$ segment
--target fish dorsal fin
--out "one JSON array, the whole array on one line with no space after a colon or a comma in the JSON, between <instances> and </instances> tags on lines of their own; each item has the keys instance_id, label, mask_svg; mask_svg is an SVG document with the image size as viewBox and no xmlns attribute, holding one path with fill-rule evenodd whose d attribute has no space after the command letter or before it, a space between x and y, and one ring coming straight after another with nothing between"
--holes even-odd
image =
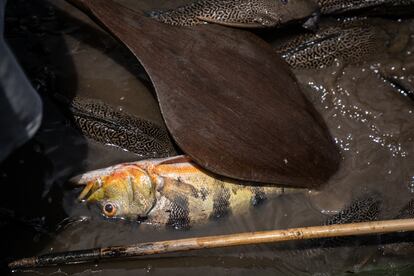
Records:
<instances>
[{"instance_id":1,"label":"fish dorsal fin","mask_svg":"<svg viewBox=\"0 0 414 276\"><path fill-rule=\"evenodd\" d=\"M186 155L178 155L173 157L167 158L163 160L159 163L157 165L175 164L180 163L187 163L192 161L190 157Z\"/></svg>"},{"instance_id":2,"label":"fish dorsal fin","mask_svg":"<svg viewBox=\"0 0 414 276\"><path fill-rule=\"evenodd\" d=\"M133 163L135 165L144 170L148 172L149 174L154 176L154 172L153 172L156 167L162 165L170 165L182 163L187 163L191 162L191 158L189 156L185 155L179 155L171 157L158 159L141 160Z\"/></svg>"}]
</instances>

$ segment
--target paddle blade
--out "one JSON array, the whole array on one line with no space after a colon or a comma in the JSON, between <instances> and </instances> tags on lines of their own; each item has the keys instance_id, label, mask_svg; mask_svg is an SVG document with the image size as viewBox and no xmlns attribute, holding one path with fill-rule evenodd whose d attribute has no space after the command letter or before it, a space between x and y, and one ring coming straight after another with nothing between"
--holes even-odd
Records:
<instances>
[{"instance_id":1,"label":"paddle blade","mask_svg":"<svg viewBox=\"0 0 414 276\"><path fill-rule=\"evenodd\" d=\"M183 151L199 164L212 172L229 177L250 181L273 183L289 186L314 188L323 183L337 170L340 158L338 151L323 121L312 105L302 94L295 78L284 61L280 59L269 45L249 32L220 26L206 25L194 27L175 27L158 22L108 0L71 0L70 2L80 5L103 26L130 49L144 67L153 83L164 119L171 134Z\"/></svg>"}]
</instances>

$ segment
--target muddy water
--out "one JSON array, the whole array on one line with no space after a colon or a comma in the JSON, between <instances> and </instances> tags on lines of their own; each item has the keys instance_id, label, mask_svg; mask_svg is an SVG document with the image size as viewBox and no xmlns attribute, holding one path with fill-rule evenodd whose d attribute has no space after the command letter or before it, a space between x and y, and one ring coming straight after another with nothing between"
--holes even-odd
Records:
<instances>
[{"instance_id":1,"label":"muddy water","mask_svg":"<svg viewBox=\"0 0 414 276\"><path fill-rule=\"evenodd\" d=\"M372 22L381 34L381 45L375 55L360 64L344 64L339 61L331 67L314 70L294 70L306 94L324 117L343 155L343 160L340 170L320 191L286 196L250 210L241 217L230 217L185 231L161 228L122 221L113 221L102 218L96 209L78 203L75 196L80 192L65 185L67 179L77 173L119 162L137 159L133 154L97 144L80 136L69 124L62 107L53 100L53 93L60 93L70 98L76 95L100 99L141 118L162 124L162 120L145 73L127 51L84 16L63 1L30 0L10 0L6 24L7 39L45 102L45 119L37 136L7 160L0 168L1 194L1 259L3 264L12 258L44 253L176 238L321 224L354 199L369 195L382 202L379 218L393 218L406 203L414 197L414 150L413 131L414 101L406 95L414 80L414 21L376 20ZM403 274L410 275L409 261L414 256L410 246L400 246L399 251L375 237L371 239L350 239L330 247L305 243L288 243L280 245L253 246L169 255L160 259L154 259L66 266L15 272L15 275L87 275L194 274L249 275L254 273L264 275L336 275L351 272L378 270L386 275ZM180 1L141 1L125 0L121 2L134 8L146 9L177 6ZM285 32L264 35L276 47L278 40Z\"/></svg>"}]
</instances>

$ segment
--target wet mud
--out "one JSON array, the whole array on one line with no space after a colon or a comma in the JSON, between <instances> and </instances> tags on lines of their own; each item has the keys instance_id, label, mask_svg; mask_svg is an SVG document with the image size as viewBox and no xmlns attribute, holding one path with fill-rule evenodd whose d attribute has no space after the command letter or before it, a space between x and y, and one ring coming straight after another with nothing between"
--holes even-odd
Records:
<instances>
[{"instance_id":1,"label":"wet mud","mask_svg":"<svg viewBox=\"0 0 414 276\"><path fill-rule=\"evenodd\" d=\"M76 130L54 97L57 92L72 100L75 96L91 98L106 102L118 110L163 126L163 122L149 81L145 73L129 52L81 13L63 1L31 0L9 1L6 17L6 39L45 103L45 113L41 128L37 135L0 165L0 187L1 275L10 274L5 265L12 259L46 253L197 236L326 224L344 221L386 219L411 216L414 196L414 104L413 100L414 62L414 20L389 18L369 19L375 45L379 45L365 57L351 60L339 56L317 68L295 68L294 72L307 96L323 116L341 152L343 158L340 169L319 191L281 196L276 201L266 201L241 216L228 216L203 226L196 226L187 231L162 228L119 220L109 220L102 217L96 208L79 203L76 198L80 191L68 185L67 180L78 173L118 163L140 159L137 155L87 139ZM176 254L155 258L53 267L24 271L14 271L12 275L127 275L162 274L239 275L344 275L351 272L363 275L411 275L414 269L410 264L414 253L411 234L392 235L309 242L290 242L285 244L252 246ZM140 1L125 0L119 1L133 8L149 10L174 8L188 1ZM293 27L288 30L258 32L277 50L297 32L304 32ZM339 23L333 18L328 18L322 23L330 26Z\"/></svg>"}]
</instances>

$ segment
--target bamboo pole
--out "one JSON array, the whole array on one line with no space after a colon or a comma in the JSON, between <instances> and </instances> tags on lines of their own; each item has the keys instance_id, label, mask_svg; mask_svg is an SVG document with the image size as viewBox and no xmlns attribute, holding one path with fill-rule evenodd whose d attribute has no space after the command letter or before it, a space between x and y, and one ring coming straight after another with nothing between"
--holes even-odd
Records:
<instances>
[{"instance_id":1,"label":"bamboo pole","mask_svg":"<svg viewBox=\"0 0 414 276\"><path fill-rule=\"evenodd\" d=\"M414 219L401 219L397 220L392 220L369 222L308 227L256 232L251 232L223 235L152 242L140 243L135 245L123 246L117 246L47 254L36 257L26 258L14 261L9 264L9 269L16 269L29 268L62 264L68 264L89 262L103 259L120 258L125 258L194 250L212 248L218 248L245 245L272 243L285 241L339 237L346 236L356 236L374 234L381 234L395 232L414 231Z\"/></svg>"}]
</instances>

